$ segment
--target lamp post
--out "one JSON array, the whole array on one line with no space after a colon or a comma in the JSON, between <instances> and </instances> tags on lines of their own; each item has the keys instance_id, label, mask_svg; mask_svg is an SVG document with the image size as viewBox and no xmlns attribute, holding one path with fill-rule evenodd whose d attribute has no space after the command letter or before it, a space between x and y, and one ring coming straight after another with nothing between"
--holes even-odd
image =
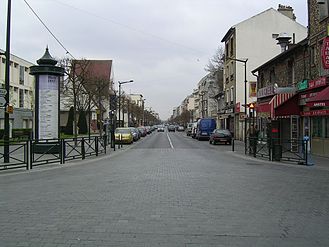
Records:
<instances>
[{"instance_id":1,"label":"lamp post","mask_svg":"<svg viewBox=\"0 0 329 247\"><path fill-rule=\"evenodd\" d=\"M228 57L226 58L229 60L231 60L245 64L244 65L244 87L245 85L244 92L244 111L245 115L244 128L244 135L245 151L247 147L247 140L246 136L247 130L247 66L246 68L247 64L248 58L244 59L239 59ZM234 119L235 117L235 105L234 106ZM234 94L234 98L236 99L236 93ZM235 103L236 105L236 100L234 101L234 105ZM236 84L235 86L235 91L236 92ZM234 127L235 125L235 119L234 121ZM236 133L233 134L236 135Z\"/></svg>"},{"instance_id":2,"label":"lamp post","mask_svg":"<svg viewBox=\"0 0 329 247\"><path fill-rule=\"evenodd\" d=\"M5 97L6 105L4 112L4 163L9 163L10 161L9 146L10 124L9 117L9 113L7 109L9 105L10 77L10 42L11 20L11 0L8 0L7 13L7 20L6 41L6 50L4 54L6 58L5 75L5 85L6 93Z\"/></svg>"},{"instance_id":3,"label":"lamp post","mask_svg":"<svg viewBox=\"0 0 329 247\"><path fill-rule=\"evenodd\" d=\"M119 100L119 123L120 121L119 127L121 127L121 86L122 84L131 83L134 81L132 80L128 80L130 81L124 81L122 82L118 81L119 87L119 98L118 96Z\"/></svg>"},{"instance_id":4,"label":"lamp post","mask_svg":"<svg viewBox=\"0 0 329 247\"><path fill-rule=\"evenodd\" d=\"M145 103L146 99L144 98L142 101L142 109L143 107L142 112L142 126L145 126L145 111L144 113L145 109Z\"/></svg>"}]
</instances>

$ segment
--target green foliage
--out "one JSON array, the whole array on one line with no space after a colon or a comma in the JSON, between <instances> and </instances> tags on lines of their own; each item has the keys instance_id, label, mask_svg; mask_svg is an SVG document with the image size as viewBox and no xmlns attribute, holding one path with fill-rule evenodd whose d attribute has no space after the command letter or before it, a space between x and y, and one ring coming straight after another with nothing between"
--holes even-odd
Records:
<instances>
[{"instance_id":1,"label":"green foliage","mask_svg":"<svg viewBox=\"0 0 329 247\"><path fill-rule=\"evenodd\" d=\"M79 134L87 134L88 132L88 127L86 118L86 114L84 110L81 109L79 112L79 114L78 125L77 123L79 130Z\"/></svg>"},{"instance_id":2,"label":"green foliage","mask_svg":"<svg viewBox=\"0 0 329 247\"><path fill-rule=\"evenodd\" d=\"M28 140L32 133L32 129L25 129L21 128L23 129L12 129L12 139ZM3 139L4 133L4 129L0 129L0 139Z\"/></svg>"},{"instance_id":3,"label":"green foliage","mask_svg":"<svg viewBox=\"0 0 329 247\"><path fill-rule=\"evenodd\" d=\"M72 106L69 111L69 114L67 124L65 130L65 132L64 133L68 135L73 135L73 130L74 114L74 109Z\"/></svg>"}]
</instances>

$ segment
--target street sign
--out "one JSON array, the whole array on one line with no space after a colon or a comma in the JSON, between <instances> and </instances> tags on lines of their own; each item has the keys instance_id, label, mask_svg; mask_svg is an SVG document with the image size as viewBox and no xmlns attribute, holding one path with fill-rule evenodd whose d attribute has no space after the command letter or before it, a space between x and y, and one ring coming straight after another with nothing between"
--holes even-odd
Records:
<instances>
[{"instance_id":1,"label":"street sign","mask_svg":"<svg viewBox=\"0 0 329 247\"><path fill-rule=\"evenodd\" d=\"M5 98L0 96L0 107L4 107L6 104L6 99Z\"/></svg>"},{"instance_id":2,"label":"street sign","mask_svg":"<svg viewBox=\"0 0 329 247\"><path fill-rule=\"evenodd\" d=\"M0 91L0 96L5 96L7 94L7 90L3 88L1 88Z\"/></svg>"},{"instance_id":3,"label":"street sign","mask_svg":"<svg viewBox=\"0 0 329 247\"><path fill-rule=\"evenodd\" d=\"M13 106L9 105L7 107L7 113L12 114L13 114Z\"/></svg>"}]
</instances>

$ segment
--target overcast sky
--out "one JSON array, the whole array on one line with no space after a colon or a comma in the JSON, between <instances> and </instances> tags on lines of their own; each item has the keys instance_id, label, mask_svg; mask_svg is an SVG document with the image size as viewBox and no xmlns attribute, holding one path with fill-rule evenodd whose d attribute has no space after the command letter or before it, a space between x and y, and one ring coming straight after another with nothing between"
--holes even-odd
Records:
<instances>
[{"instance_id":1,"label":"overcast sky","mask_svg":"<svg viewBox=\"0 0 329 247\"><path fill-rule=\"evenodd\" d=\"M291 5L294 9L299 23L307 27L307 0L268 0L262 1L254 0L156 0L26 0L65 47L75 58L98 59L112 59L114 65L113 69L115 82L133 79L135 83L122 85L126 93L135 93L142 94L146 100L146 105L159 113L161 119L167 119L172 113L173 107L178 106L187 95L191 94L199 81L206 73L204 68L210 58L215 52L222 38L230 27L271 7L277 10L278 4ZM43 55L45 47L49 45L50 53L57 58L66 57L66 52L45 29L27 6L24 0L13 0L12 5L12 20L11 53L34 63ZM7 1L3 0L0 4L0 48L5 50L6 16Z\"/></svg>"}]
</instances>

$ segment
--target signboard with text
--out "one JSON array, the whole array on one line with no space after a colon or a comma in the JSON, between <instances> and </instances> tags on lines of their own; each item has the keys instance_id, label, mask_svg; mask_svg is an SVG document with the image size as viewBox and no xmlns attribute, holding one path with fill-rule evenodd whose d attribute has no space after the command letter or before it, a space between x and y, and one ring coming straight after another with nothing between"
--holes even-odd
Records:
<instances>
[{"instance_id":1,"label":"signboard with text","mask_svg":"<svg viewBox=\"0 0 329 247\"><path fill-rule=\"evenodd\" d=\"M327 37L323 40L322 51L321 49L322 61L322 65L324 69L329 69L329 37Z\"/></svg>"},{"instance_id":2,"label":"signboard with text","mask_svg":"<svg viewBox=\"0 0 329 247\"><path fill-rule=\"evenodd\" d=\"M261 88L259 89L257 93L257 98L262 98L274 95L275 93L274 86L272 85L267 87Z\"/></svg>"},{"instance_id":3,"label":"signboard with text","mask_svg":"<svg viewBox=\"0 0 329 247\"><path fill-rule=\"evenodd\" d=\"M39 112L39 139L49 139L58 138L58 87L59 79L57 76L47 75L40 75L39 80L39 105L40 103Z\"/></svg>"},{"instance_id":4,"label":"signboard with text","mask_svg":"<svg viewBox=\"0 0 329 247\"><path fill-rule=\"evenodd\" d=\"M320 87L327 85L327 78L325 77L320 77L320 78L313 80L309 81L308 89L312 89Z\"/></svg>"}]
</instances>

